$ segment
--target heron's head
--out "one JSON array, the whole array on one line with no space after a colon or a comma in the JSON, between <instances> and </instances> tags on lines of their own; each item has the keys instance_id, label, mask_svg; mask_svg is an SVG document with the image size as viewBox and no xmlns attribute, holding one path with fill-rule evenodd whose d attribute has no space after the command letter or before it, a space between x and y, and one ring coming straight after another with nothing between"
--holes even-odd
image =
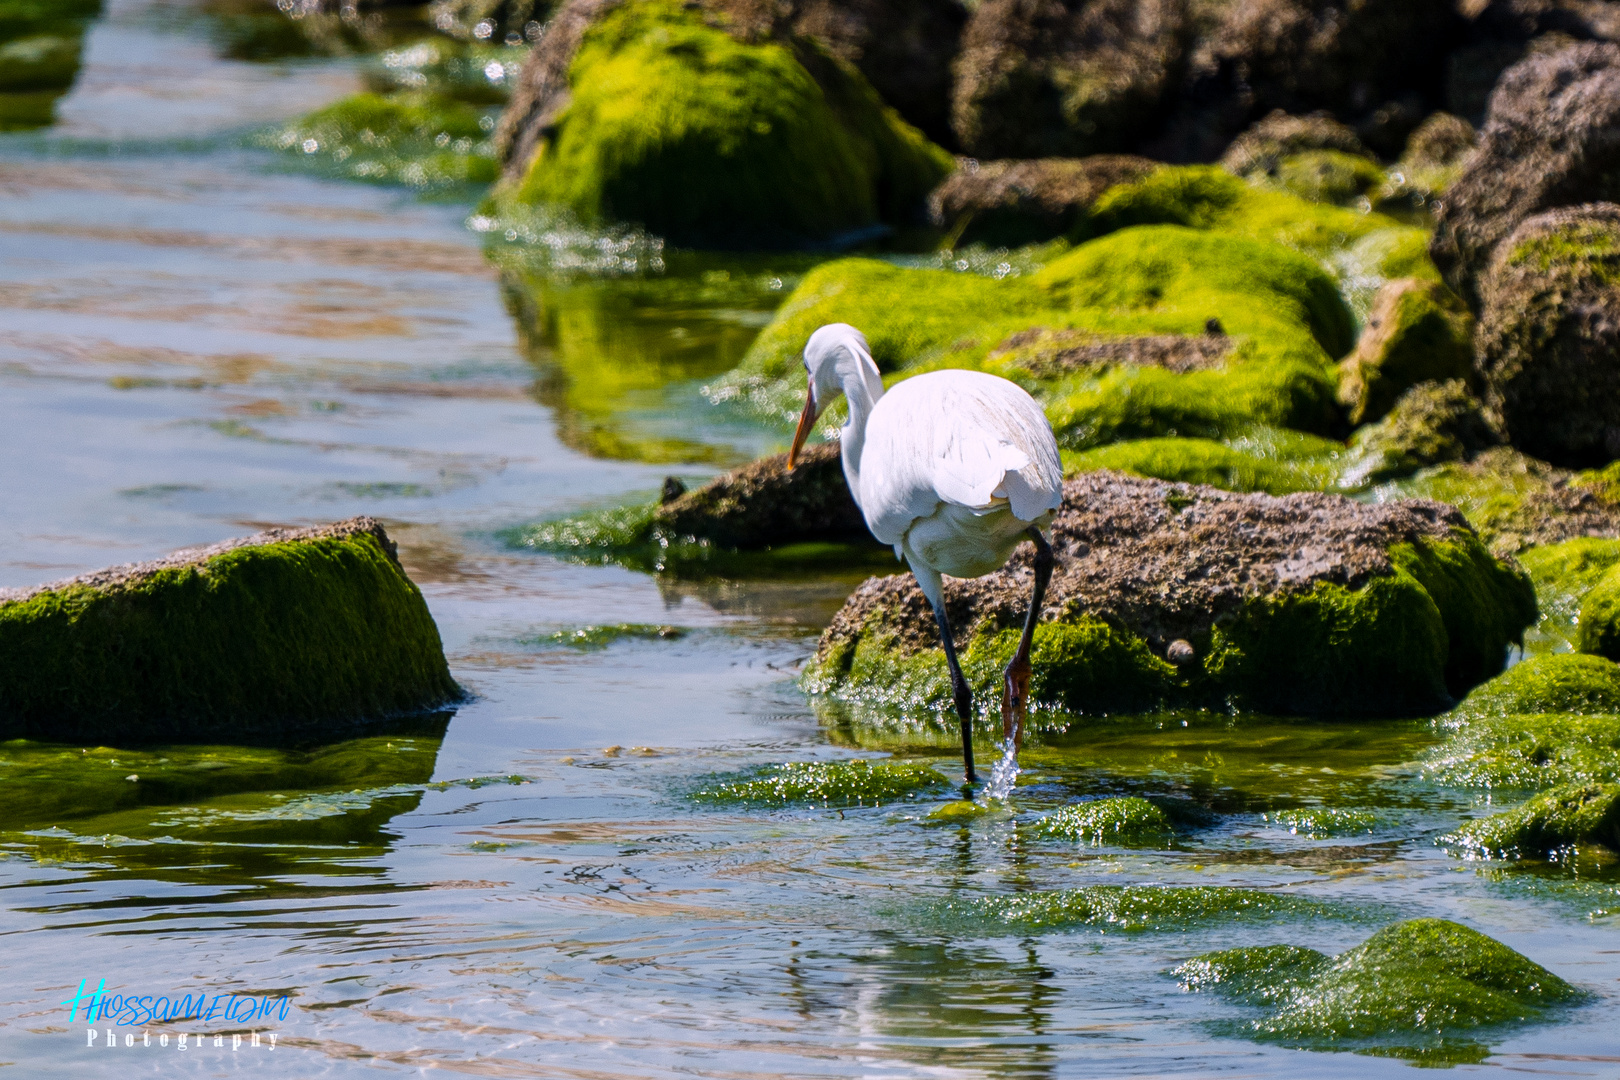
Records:
<instances>
[{"instance_id":1,"label":"heron's head","mask_svg":"<svg viewBox=\"0 0 1620 1080\"><path fill-rule=\"evenodd\" d=\"M795 434L788 462L789 471L793 468L798 454L820 415L835 398L843 393L846 380L869 367L874 376L877 370L864 335L854 327L842 322L822 326L810 336L803 353L803 360L808 376L807 398Z\"/></svg>"}]
</instances>

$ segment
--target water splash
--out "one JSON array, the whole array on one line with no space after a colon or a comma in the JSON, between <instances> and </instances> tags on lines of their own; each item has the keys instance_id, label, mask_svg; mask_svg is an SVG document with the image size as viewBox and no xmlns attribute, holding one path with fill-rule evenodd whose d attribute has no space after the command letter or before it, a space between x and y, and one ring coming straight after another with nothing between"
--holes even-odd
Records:
<instances>
[{"instance_id":1,"label":"water splash","mask_svg":"<svg viewBox=\"0 0 1620 1080\"><path fill-rule=\"evenodd\" d=\"M1019 770L1016 747L1013 740L1009 739L1002 743L1003 755L993 767L988 781L982 791L978 800L983 806L995 801L1007 801L1014 789Z\"/></svg>"}]
</instances>

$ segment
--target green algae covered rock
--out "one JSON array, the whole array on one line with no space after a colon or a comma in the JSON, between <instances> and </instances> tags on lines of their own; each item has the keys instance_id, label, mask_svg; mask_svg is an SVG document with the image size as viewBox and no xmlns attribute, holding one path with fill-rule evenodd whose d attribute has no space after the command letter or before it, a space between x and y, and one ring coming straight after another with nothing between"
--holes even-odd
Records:
<instances>
[{"instance_id":1,"label":"green algae covered rock","mask_svg":"<svg viewBox=\"0 0 1620 1080\"><path fill-rule=\"evenodd\" d=\"M882 102L860 72L802 39L757 39L694 6L670 0L641 0L630 5L598 5L566 65L567 88L553 108L536 110L531 122L541 126L518 143L533 150L507 194L518 202L565 206L587 221L631 220L681 245L755 247L800 244L883 223L903 224L919 213L927 193L953 169L953 160Z\"/></svg>"},{"instance_id":2,"label":"green algae covered rock","mask_svg":"<svg viewBox=\"0 0 1620 1080\"><path fill-rule=\"evenodd\" d=\"M1062 443L1076 450L1122 439L1178 434L1217 438L1261 423L1324 433L1339 422L1329 364L1352 345L1352 319L1330 276L1310 259L1277 244L1175 226L1124 229L1083 245L1033 273L994 278L946 271L902 268L873 260L840 260L812 270L758 337L740 366L714 390L785 418L796 412L803 393L801 350L810 333L827 322L845 321L863 330L881 369L899 376L940 367L980 368L1011 377L1038 391ZM1084 348L1032 349L1043 333L1067 339Z\"/></svg>"},{"instance_id":3,"label":"green algae covered rock","mask_svg":"<svg viewBox=\"0 0 1620 1080\"><path fill-rule=\"evenodd\" d=\"M1582 652L1594 654L1620 662L1620 569L1611 569L1587 594L1579 612L1579 646Z\"/></svg>"},{"instance_id":4,"label":"green algae covered rock","mask_svg":"<svg viewBox=\"0 0 1620 1080\"><path fill-rule=\"evenodd\" d=\"M873 806L909 799L925 793L941 793L949 787L944 776L927 763L860 759L849 761L827 761L788 763L766 767L734 779L718 779L690 794L695 801L716 804L782 806L803 804L826 806Z\"/></svg>"},{"instance_id":5,"label":"green algae covered rock","mask_svg":"<svg viewBox=\"0 0 1620 1080\"><path fill-rule=\"evenodd\" d=\"M1454 922L1426 917L1388 926L1358 946L1331 959L1313 950L1284 946L1239 949L1207 954L1187 962L1174 972L1189 990L1212 990L1232 1000L1265 1008L1265 1013L1237 1027L1251 1038L1315 1049L1349 1049L1402 1056L1447 1058L1446 1037L1484 1027L1541 1019L1550 1009L1578 998L1580 993L1564 980L1492 938ZM1468 1046L1448 1048L1464 1060L1477 1059Z\"/></svg>"},{"instance_id":6,"label":"green algae covered rock","mask_svg":"<svg viewBox=\"0 0 1620 1080\"><path fill-rule=\"evenodd\" d=\"M1207 485L1233 492L1263 492L1276 495L1327 488L1334 484L1341 444L1283 430L1262 428L1248 430L1226 442L1190 437L1153 438L1121 441L1078 452L1063 452L1065 473L1108 469L1182 483Z\"/></svg>"},{"instance_id":7,"label":"green algae covered rock","mask_svg":"<svg viewBox=\"0 0 1620 1080\"><path fill-rule=\"evenodd\" d=\"M1379 291L1355 350L1341 366L1340 399L1348 406L1350 423L1358 425L1382 418L1405 390L1423 381L1465 379L1471 374L1473 319L1457 297L1439 282L1408 278L1391 281Z\"/></svg>"},{"instance_id":8,"label":"green algae covered rock","mask_svg":"<svg viewBox=\"0 0 1620 1080\"><path fill-rule=\"evenodd\" d=\"M1034 638L1032 699L1058 709L1091 713L1143 711L1166 705L1229 705L1279 713L1318 715L1410 715L1434 712L1502 667L1508 646L1535 618L1535 601L1523 573L1491 557L1455 510L1432 503L1365 505L1317 492L1274 499L1098 472L1071 478L1050 536L1059 561ZM804 677L807 687L871 708L938 714L951 701L946 666L927 604L908 574L866 581L830 624ZM946 598L967 675L982 703L989 701L1018 635L1028 597L1028 553L1020 549L1005 569L978 579L947 582ZM1170 644L1187 643L1173 663Z\"/></svg>"},{"instance_id":9,"label":"green algae covered rock","mask_svg":"<svg viewBox=\"0 0 1620 1080\"><path fill-rule=\"evenodd\" d=\"M1566 785L1541 793L1513 810L1468 822L1447 839L1448 844L1473 854L1499 858L1546 855L1579 844L1596 843L1620 850L1620 784L1587 784Z\"/></svg>"},{"instance_id":10,"label":"green algae covered rock","mask_svg":"<svg viewBox=\"0 0 1620 1080\"><path fill-rule=\"evenodd\" d=\"M1424 761L1424 774L1442 783L1481 788L1547 788L1566 784L1620 781L1620 666L1601 657L1562 653L1532 657L1479 687L1440 721L1452 734L1429 752Z\"/></svg>"},{"instance_id":11,"label":"green algae covered rock","mask_svg":"<svg viewBox=\"0 0 1620 1080\"><path fill-rule=\"evenodd\" d=\"M954 899L934 905L934 915L941 920L978 927L1029 930L1081 928L1135 932L1182 929L1202 925L1288 918L1309 919L1354 914L1347 908L1301 895L1276 891L1217 886L1095 885L1069 889Z\"/></svg>"},{"instance_id":12,"label":"green algae covered rock","mask_svg":"<svg viewBox=\"0 0 1620 1080\"><path fill-rule=\"evenodd\" d=\"M1349 455L1338 483L1342 488L1355 489L1409 475L1425 467L1441 463L1466 460L1499 442L1485 416L1481 402L1470 393L1461 378L1423 382L1407 389L1382 419L1359 429L1351 438Z\"/></svg>"},{"instance_id":13,"label":"green algae covered rock","mask_svg":"<svg viewBox=\"0 0 1620 1080\"><path fill-rule=\"evenodd\" d=\"M421 594L399 566L394 545L375 519L358 518L318 529L280 530L32 589L0 591L0 737L119 745L158 742L272 742L341 730L341 725L441 707L462 695L450 675L436 628Z\"/></svg>"},{"instance_id":14,"label":"green algae covered rock","mask_svg":"<svg viewBox=\"0 0 1620 1080\"><path fill-rule=\"evenodd\" d=\"M487 138L494 119L490 110L431 91L406 91L390 94L360 93L309 114L264 137L266 143L350 179L399 184L430 191L466 185L484 185L494 180L499 170Z\"/></svg>"},{"instance_id":15,"label":"green algae covered rock","mask_svg":"<svg viewBox=\"0 0 1620 1080\"><path fill-rule=\"evenodd\" d=\"M1046 815L1028 827L1031 835L1095 845L1161 845L1174 834L1169 817L1155 804L1139 797L1121 797L1101 799L1067 806Z\"/></svg>"},{"instance_id":16,"label":"green algae covered rock","mask_svg":"<svg viewBox=\"0 0 1620 1080\"><path fill-rule=\"evenodd\" d=\"M1516 558L1530 575L1537 593L1542 619L1533 633L1527 637L1526 648L1532 651L1581 650L1581 633L1586 627L1602 624L1600 619L1582 620L1582 605L1595 586L1620 564L1620 540L1583 536L1524 550Z\"/></svg>"}]
</instances>

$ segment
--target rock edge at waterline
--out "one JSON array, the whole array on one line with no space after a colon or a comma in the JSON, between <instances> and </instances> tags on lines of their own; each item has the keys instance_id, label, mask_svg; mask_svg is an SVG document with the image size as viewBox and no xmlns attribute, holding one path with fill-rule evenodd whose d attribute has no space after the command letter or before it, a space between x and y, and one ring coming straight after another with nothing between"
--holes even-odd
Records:
<instances>
[{"instance_id":1,"label":"rock edge at waterline","mask_svg":"<svg viewBox=\"0 0 1620 1080\"><path fill-rule=\"evenodd\" d=\"M147 742L272 742L329 735L348 724L440 708L464 696L449 672L436 627L420 592L398 563L396 546L376 519L361 517L316 528L279 529L27 589L0 591L0 737L122 745Z\"/></svg>"}]
</instances>

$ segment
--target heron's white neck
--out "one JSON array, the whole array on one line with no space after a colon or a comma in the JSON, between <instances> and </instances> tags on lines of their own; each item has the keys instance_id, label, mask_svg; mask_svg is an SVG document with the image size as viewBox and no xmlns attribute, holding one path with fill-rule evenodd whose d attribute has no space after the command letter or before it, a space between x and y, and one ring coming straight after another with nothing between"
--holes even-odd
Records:
<instances>
[{"instance_id":1,"label":"heron's white neck","mask_svg":"<svg viewBox=\"0 0 1620 1080\"><path fill-rule=\"evenodd\" d=\"M869 358L859 357L856 363L848 366L840 365L839 380L848 405L849 418L841 431L841 451L842 463L848 485L857 505L861 505L860 469L867 422L874 406L884 393L882 381L874 363Z\"/></svg>"}]
</instances>

